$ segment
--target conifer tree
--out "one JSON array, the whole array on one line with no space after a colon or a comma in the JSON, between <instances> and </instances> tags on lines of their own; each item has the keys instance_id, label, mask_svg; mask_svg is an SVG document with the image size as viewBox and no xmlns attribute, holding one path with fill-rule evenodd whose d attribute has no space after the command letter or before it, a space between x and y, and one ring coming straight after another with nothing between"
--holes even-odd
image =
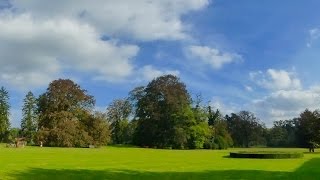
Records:
<instances>
[{"instance_id":1,"label":"conifer tree","mask_svg":"<svg viewBox=\"0 0 320 180\"><path fill-rule=\"evenodd\" d=\"M1 87L0 92L0 141L3 141L5 138L9 130L10 124L9 119L10 113L9 94L7 90L3 87Z\"/></svg>"},{"instance_id":2,"label":"conifer tree","mask_svg":"<svg viewBox=\"0 0 320 180\"><path fill-rule=\"evenodd\" d=\"M37 108L36 103L36 99L33 94L33 93L29 91L26 96L24 100L24 104L22 110L21 130L21 135L26 138L27 138L28 143L31 143L36 132L37 128L37 116L36 112Z\"/></svg>"}]
</instances>

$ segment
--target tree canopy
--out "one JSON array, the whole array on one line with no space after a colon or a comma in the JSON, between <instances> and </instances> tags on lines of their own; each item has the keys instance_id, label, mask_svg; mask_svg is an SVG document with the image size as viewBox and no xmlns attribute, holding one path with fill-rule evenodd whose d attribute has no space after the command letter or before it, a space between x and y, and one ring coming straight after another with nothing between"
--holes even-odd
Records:
<instances>
[{"instance_id":1,"label":"tree canopy","mask_svg":"<svg viewBox=\"0 0 320 180\"><path fill-rule=\"evenodd\" d=\"M40 95L38 103L39 123L39 129L37 136L37 141L42 141L45 145L50 146L75 147L87 147L90 145L99 145L108 143L104 137L101 143L100 141L100 136L95 135L95 131L101 131L101 128L108 132L108 125L99 117L95 116L91 113L95 103L93 96L87 94L87 91L83 89L72 81L68 79L60 79L52 82L49 86L44 94Z\"/></svg>"}]
</instances>

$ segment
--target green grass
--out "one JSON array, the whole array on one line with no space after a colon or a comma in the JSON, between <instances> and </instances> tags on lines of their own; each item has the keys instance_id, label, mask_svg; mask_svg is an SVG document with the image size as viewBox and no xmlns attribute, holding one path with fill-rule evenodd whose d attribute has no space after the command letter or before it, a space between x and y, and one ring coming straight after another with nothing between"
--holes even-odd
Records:
<instances>
[{"instance_id":1,"label":"green grass","mask_svg":"<svg viewBox=\"0 0 320 180\"><path fill-rule=\"evenodd\" d=\"M305 154L303 158L297 159L235 159L227 157L231 151L242 151L247 149L211 150L167 150L147 149L124 147L110 147L95 149L52 148L27 147L18 149L10 148L4 148L4 145L0 145L0 179L162 179L266 179L319 179L320 175L320 154ZM249 151L269 151L267 150L279 151L306 152L306 149L266 149L256 148Z\"/></svg>"}]
</instances>

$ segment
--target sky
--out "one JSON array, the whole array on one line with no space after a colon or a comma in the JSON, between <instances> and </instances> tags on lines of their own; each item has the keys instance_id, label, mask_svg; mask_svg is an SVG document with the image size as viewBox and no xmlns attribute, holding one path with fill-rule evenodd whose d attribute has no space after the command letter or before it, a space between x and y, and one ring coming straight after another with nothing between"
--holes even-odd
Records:
<instances>
[{"instance_id":1,"label":"sky","mask_svg":"<svg viewBox=\"0 0 320 180\"><path fill-rule=\"evenodd\" d=\"M224 114L248 110L252 112L270 128L273 121L289 119L297 116L306 109L314 110L320 108L320 70L320 10L320 1L278 0L261 1L251 0L236 1L232 0L93 0L54 0L0 0L0 86L4 86L10 93L11 115L11 123L13 127L20 127L22 100L28 91L32 91L37 96L45 91L51 81L60 78L67 78L74 81L96 98L96 109L104 111L113 99L126 97L129 91L138 86L145 85L155 77L166 74L175 74L187 85L188 90L193 97L201 93L204 103L218 108Z\"/></svg>"}]
</instances>

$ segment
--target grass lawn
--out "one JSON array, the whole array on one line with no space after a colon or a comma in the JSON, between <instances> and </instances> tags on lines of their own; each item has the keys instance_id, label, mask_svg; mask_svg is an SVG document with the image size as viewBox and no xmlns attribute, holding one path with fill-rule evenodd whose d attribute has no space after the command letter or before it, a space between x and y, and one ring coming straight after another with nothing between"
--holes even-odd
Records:
<instances>
[{"instance_id":1,"label":"grass lawn","mask_svg":"<svg viewBox=\"0 0 320 180\"><path fill-rule=\"evenodd\" d=\"M230 151L236 151L241 149L217 150L165 150L115 147L110 147L94 149L54 148L49 148L29 147L17 149L13 148L6 148L1 143L0 148L0 179L162 179L248 179L320 179L320 154L305 154L303 158L299 159L283 159L277 160L273 159L269 160L263 159L233 159L228 157ZM260 151L270 150L285 151L301 151L306 152L306 149L262 149L249 149Z\"/></svg>"}]
</instances>

